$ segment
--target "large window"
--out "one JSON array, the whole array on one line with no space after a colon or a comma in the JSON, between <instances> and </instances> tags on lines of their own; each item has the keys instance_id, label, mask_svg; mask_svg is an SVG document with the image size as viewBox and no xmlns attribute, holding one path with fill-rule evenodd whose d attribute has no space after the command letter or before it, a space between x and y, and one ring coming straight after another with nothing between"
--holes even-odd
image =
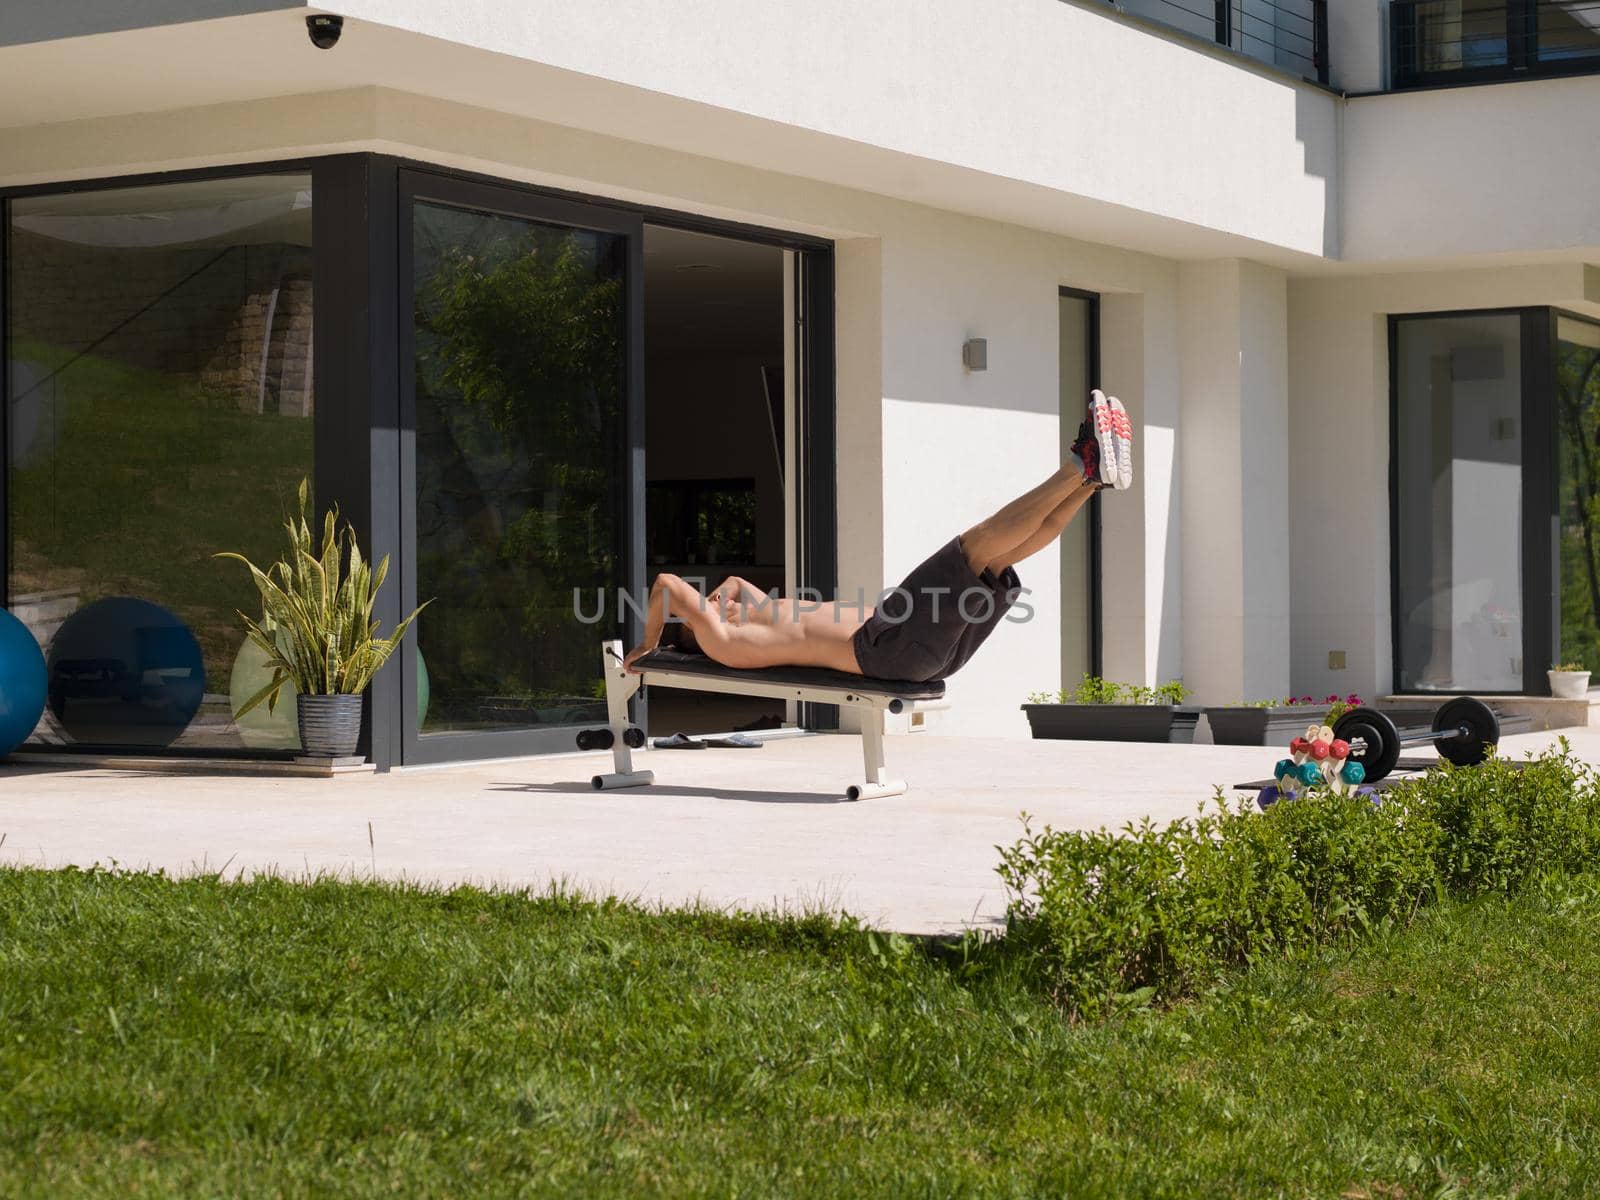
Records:
<instances>
[{"instance_id":1,"label":"large window","mask_svg":"<svg viewBox=\"0 0 1600 1200\"><path fill-rule=\"evenodd\" d=\"M546 733L605 720L598 644L617 625L618 592L629 583L623 533L630 502L624 474L627 444L627 239L621 235L420 200L411 207L415 422L415 588L418 601L434 601L417 623L418 645L431 687L427 704L418 712L422 737L485 731ZM585 623L604 611L605 623Z\"/></svg>"},{"instance_id":2,"label":"large window","mask_svg":"<svg viewBox=\"0 0 1600 1200\"><path fill-rule=\"evenodd\" d=\"M1397 687L1403 691L1544 693L1547 667L1573 660L1600 671L1600 325L1545 308L1394 318L1391 348L1394 385L1394 613Z\"/></svg>"},{"instance_id":3,"label":"large window","mask_svg":"<svg viewBox=\"0 0 1600 1200\"><path fill-rule=\"evenodd\" d=\"M273 750L294 747L293 705L236 725L229 694L255 680L259 667L244 643L236 610L258 611L254 589L240 566L212 559L217 550L237 550L261 562L277 555L282 517L299 481L313 472L311 177L292 173L18 198L8 205L5 318L8 354L6 602L45 647L49 669L49 706L33 741L66 746Z\"/></svg>"},{"instance_id":4,"label":"large window","mask_svg":"<svg viewBox=\"0 0 1600 1200\"><path fill-rule=\"evenodd\" d=\"M1600 0L1394 0L1390 7L1392 85L1397 88L1600 70Z\"/></svg>"},{"instance_id":5,"label":"large window","mask_svg":"<svg viewBox=\"0 0 1600 1200\"><path fill-rule=\"evenodd\" d=\"M1396 347L1398 491L1397 590L1401 691L1521 691L1524 677L1521 541L1522 414L1520 317L1516 314L1409 319L1398 324Z\"/></svg>"},{"instance_id":6,"label":"large window","mask_svg":"<svg viewBox=\"0 0 1600 1200\"><path fill-rule=\"evenodd\" d=\"M1560 660L1581 662L1590 671L1600 672L1600 325L1559 315L1556 321L1555 399L1558 434L1560 544Z\"/></svg>"}]
</instances>

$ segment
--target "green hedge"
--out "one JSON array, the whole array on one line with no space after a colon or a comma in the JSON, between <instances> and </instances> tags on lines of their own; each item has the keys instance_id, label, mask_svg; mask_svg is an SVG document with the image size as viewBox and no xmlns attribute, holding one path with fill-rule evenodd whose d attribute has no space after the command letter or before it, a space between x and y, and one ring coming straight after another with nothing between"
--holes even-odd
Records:
<instances>
[{"instance_id":1,"label":"green hedge","mask_svg":"<svg viewBox=\"0 0 1600 1200\"><path fill-rule=\"evenodd\" d=\"M1600 866L1600 784L1593 769L1575 759L1564 741L1559 749L1520 765L1497 759L1475 768L1441 768L1387 790L1380 802L1321 791L1256 812L1251 799L1229 804L1221 793L1195 817L1159 827L1147 821L1119 832L1033 831L1024 816L1024 838L1001 854L1000 873L1010 895L1006 958L1023 964L1064 1008L1081 1016L1193 994L1261 956L1289 954L1410 920L1421 906L1448 896L1514 892L1541 874L1578 872Z\"/></svg>"}]
</instances>

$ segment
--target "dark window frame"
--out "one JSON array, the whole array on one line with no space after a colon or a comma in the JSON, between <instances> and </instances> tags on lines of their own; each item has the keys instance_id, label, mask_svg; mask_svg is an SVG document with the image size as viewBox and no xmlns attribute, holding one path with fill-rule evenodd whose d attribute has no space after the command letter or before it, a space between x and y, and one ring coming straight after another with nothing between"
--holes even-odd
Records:
<instances>
[{"instance_id":1,"label":"dark window frame","mask_svg":"<svg viewBox=\"0 0 1600 1200\"><path fill-rule=\"evenodd\" d=\"M1090 672L1097 677L1104 675L1103 602L1102 568L1103 553L1102 497L1097 493L1089 499L1089 554L1090 586L1089 605L1090 635ZM1088 306L1088 372L1092 388L1101 386L1101 293L1062 285L1057 288L1057 298L1068 297L1086 301Z\"/></svg>"},{"instance_id":2,"label":"dark window frame","mask_svg":"<svg viewBox=\"0 0 1600 1200\"><path fill-rule=\"evenodd\" d=\"M1506 63L1471 68L1424 70L1412 65L1418 51L1416 5L1427 0L1406 0L1390 4L1388 19L1390 76L1389 88L1396 91L1575 76L1600 73L1600 50L1594 56L1571 59L1541 60L1538 55L1538 0L1504 0L1506 23Z\"/></svg>"},{"instance_id":3,"label":"dark window frame","mask_svg":"<svg viewBox=\"0 0 1600 1200\"><path fill-rule=\"evenodd\" d=\"M1391 657L1391 688L1399 692L1402 680L1400 571L1399 332L1401 321L1516 315L1520 321L1520 416L1522 435L1521 490L1521 576L1523 685L1521 691L1481 692L1476 694L1548 696L1547 664L1560 661L1560 530L1558 452L1559 424L1553 404L1557 318L1565 317L1596 326L1595 319L1554 306L1527 306L1393 313L1387 319L1389 402L1389 468L1388 472Z\"/></svg>"},{"instance_id":4,"label":"dark window frame","mask_svg":"<svg viewBox=\"0 0 1600 1200\"><path fill-rule=\"evenodd\" d=\"M800 349L804 370L800 409L800 585L837 596L837 488L834 247L828 239L445 167L425 160L359 152L308 156L0 187L0 604L9 604L10 347L7 314L10 211L12 199L274 174L311 174L313 191L313 355L319 399L315 411L313 485L318 509L336 502L359 531L366 551L375 561L387 553L398 577L411 569L409 550L401 545L402 464L415 439L400 412L400 171L407 170L581 207L645 223L745 240L796 251L803 286ZM383 772L408 760L403 744L416 716L414 651L401 654L401 669L380 672L371 685L359 750ZM389 628L401 616L401 587L382 592L374 614ZM811 729L837 726L835 706L804 705L801 723ZM478 742L469 749L474 758L527 752ZM642 589L643 523L632 532ZM323 403L330 396L365 396L364 403ZM641 424L634 470L643 472ZM642 286L642 268L630 287ZM642 378L637 406L642 417Z\"/></svg>"}]
</instances>

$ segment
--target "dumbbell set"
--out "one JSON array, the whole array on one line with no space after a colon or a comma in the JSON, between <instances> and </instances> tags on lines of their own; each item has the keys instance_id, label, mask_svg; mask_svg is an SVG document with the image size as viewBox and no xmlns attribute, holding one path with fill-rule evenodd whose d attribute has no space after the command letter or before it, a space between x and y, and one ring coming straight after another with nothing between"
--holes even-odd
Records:
<instances>
[{"instance_id":1,"label":"dumbbell set","mask_svg":"<svg viewBox=\"0 0 1600 1200\"><path fill-rule=\"evenodd\" d=\"M1350 759L1362 765L1365 783L1374 783L1393 772L1404 747L1433 743L1441 757L1457 766L1473 766L1484 762L1500 738L1500 722L1490 706L1473 697L1459 697L1449 700L1437 710L1430 729L1399 729L1391 717L1372 708L1356 708L1342 715L1332 728L1334 738L1350 745Z\"/></svg>"},{"instance_id":2,"label":"dumbbell set","mask_svg":"<svg viewBox=\"0 0 1600 1200\"><path fill-rule=\"evenodd\" d=\"M580 730L576 736L576 746L579 751L608 750L614 746L615 738L613 730L607 727ZM640 749L645 745L646 735L642 729L630 725L623 734L623 743L631 749Z\"/></svg>"}]
</instances>

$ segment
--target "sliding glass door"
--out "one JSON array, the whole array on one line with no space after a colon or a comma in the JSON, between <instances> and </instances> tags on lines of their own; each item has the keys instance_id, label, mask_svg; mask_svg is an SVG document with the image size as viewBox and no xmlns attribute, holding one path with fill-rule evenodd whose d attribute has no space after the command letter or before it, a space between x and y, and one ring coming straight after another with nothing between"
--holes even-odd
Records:
<instances>
[{"instance_id":1,"label":"sliding glass door","mask_svg":"<svg viewBox=\"0 0 1600 1200\"><path fill-rule=\"evenodd\" d=\"M1547 308L1398 316L1391 325L1394 454L1393 519L1396 684L1399 691L1547 693L1546 668L1569 660L1600 669L1600 325Z\"/></svg>"},{"instance_id":2,"label":"sliding glass door","mask_svg":"<svg viewBox=\"0 0 1600 1200\"><path fill-rule=\"evenodd\" d=\"M632 215L409 170L401 178L402 393L401 542L415 549L400 578L405 605L428 603L416 626L417 654L403 657L406 738L403 758L410 763L570 748L576 729L605 723L600 651L601 639L636 634L620 595L642 588L643 449L638 335L641 222Z\"/></svg>"}]
</instances>

